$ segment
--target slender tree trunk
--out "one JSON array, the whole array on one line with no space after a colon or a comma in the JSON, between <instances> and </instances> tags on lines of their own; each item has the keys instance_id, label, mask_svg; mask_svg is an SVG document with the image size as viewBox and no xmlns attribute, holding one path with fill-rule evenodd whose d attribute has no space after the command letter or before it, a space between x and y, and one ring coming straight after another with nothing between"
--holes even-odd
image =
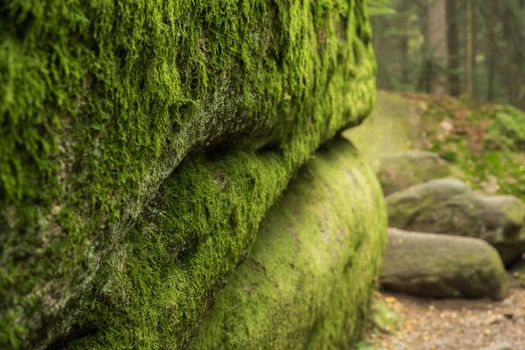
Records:
<instances>
[{"instance_id":1,"label":"slender tree trunk","mask_svg":"<svg viewBox=\"0 0 525 350\"><path fill-rule=\"evenodd\" d=\"M487 80L487 95L486 97L488 101L493 101L495 98L495 88L496 66L497 42L496 38L495 25L494 21L492 20L492 16L489 17L491 18L487 20L487 31L486 54L486 63L488 79Z\"/></svg>"},{"instance_id":2,"label":"slender tree trunk","mask_svg":"<svg viewBox=\"0 0 525 350\"><path fill-rule=\"evenodd\" d=\"M466 37L465 44L466 42L465 51L465 73L466 95L471 98L474 97L474 54L474 7L473 0L466 0Z\"/></svg>"},{"instance_id":3,"label":"slender tree trunk","mask_svg":"<svg viewBox=\"0 0 525 350\"><path fill-rule=\"evenodd\" d=\"M448 71L449 93L453 96L459 96L461 93L461 86L460 69L461 67L460 50L459 34L457 16L457 0L447 0L447 21L448 23L447 28L448 60Z\"/></svg>"},{"instance_id":4,"label":"slender tree trunk","mask_svg":"<svg viewBox=\"0 0 525 350\"><path fill-rule=\"evenodd\" d=\"M408 36L407 34L403 34L400 39L401 62L401 81L404 88L410 84L410 74L409 53Z\"/></svg>"},{"instance_id":5,"label":"slender tree trunk","mask_svg":"<svg viewBox=\"0 0 525 350\"><path fill-rule=\"evenodd\" d=\"M506 82L510 102L514 105L525 110L525 49L524 45L525 39L525 23L523 19L519 14L523 12L522 5L519 1L508 1L501 3L500 8L502 21L503 31L505 38L505 49L507 60L505 67L507 77Z\"/></svg>"},{"instance_id":6,"label":"slender tree trunk","mask_svg":"<svg viewBox=\"0 0 525 350\"><path fill-rule=\"evenodd\" d=\"M400 21L399 26L403 29L399 39L400 55L400 70L401 82L404 90L410 85L410 71L411 69L409 53L409 37L408 33L409 29L409 18L408 14L409 10L409 1L402 1L400 5L399 11L400 15L399 17Z\"/></svg>"},{"instance_id":7,"label":"slender tree trunk","mask_svg":"<svg viewBox=\"0 0 525 350\"><path fill-rule=\"evenodd\" d=\"M419 23L420 32L424 37L424 38L420 53L421 61L419 65L419 69L417 85L417 90L420 91L430 93L430 86L429 82L431 78L431 74L429 54L430 51L428 41L428 32L427 28L428 20L428 0L418 0L417 3L418 25Z\"/></svg>"},{"instance_id":8,"label":"slender tree trunk","mask_svg":"<svg viewBox=\"0 0 525 350\"><path fill-rule=\"evenodd\" d=\"M447 27L446 4L446 0L429 0L427 9L428 13L427 32L427 43L429 66L431 71L430 82L430 92L437 95L445 95L447 92L447 75L448 61L447 38Z\"/></svg>"}]
</instances>

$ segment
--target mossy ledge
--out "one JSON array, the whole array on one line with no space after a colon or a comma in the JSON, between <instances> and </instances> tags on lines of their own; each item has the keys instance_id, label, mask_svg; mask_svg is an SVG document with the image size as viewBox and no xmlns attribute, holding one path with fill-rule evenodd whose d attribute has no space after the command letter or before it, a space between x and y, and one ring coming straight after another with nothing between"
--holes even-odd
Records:
<instances>
[{"instance_id":1,"label":"mossy ledge","mask_svg":"<svg viewBox=\"0 0 525 350\"><path fill-rule=\"evenodd\" d=\"M218 292L216 301L208 312L191 342L189 349L351 349L355 341L359 339L368 313L369 302L380 267L381 255L386 238L386 213L381 190L373 173L359 156L351 144L341 138L324 145L314 159L308 162L290 184L279 201L270 209L262 223L254 245L247 258L232 274L226 287Z\"/></svg>"},{"instance_id":2,"label":"mossy ledge","mask_svg":"<svg viewBox=\"0 0 525 350\"><path fill-rule=\"evenodd\" d=\"M163 184L154 205L149 207L138 224L130 232L119 249L106 261L98 277L93 297L83 299L92 303L83 324L72 325L73 333L88 334L68 342L68 349L184 348L192 332L216 294L227 281L226 288L230 288L229 275L247 253L255 239L265 242L273 236L264 229L257 233L259 224L286 185L290 175L284 158L276 152L253 153L238 149L212 159L204 157L182 164L177 173ZM294 187L287 192L302 194L285 197L271 212L281 212L291 225L298 220L288 217L305 205L309 215L301 214L305 221L293 229L297 236L292 241L300 240L310 248L284 245L279 249L273 246L265 255L275 253L275 257L260 262L273 264L287 254L295 261L296 271L305 281L326 274L327 279L341 279L338 290L341 304L336 306L324 300L326 308L335 307L341 311L326 316L345 328L333 334L334 340L349 339L358 332L364 319L367 298L378 274L378 263L385 231L386 213L380 189L374 177L349 143L341 139L330 142L300 174L300 191ZM325 263L311 270L311 244L321 244L316 240L331 237L325 248L335 254ZM332 234L345 243L334 247ZM342 275L328 272L328 268L343 269ZM282 281L286 288L295 289L293 281ZM293 322L277 327L283 331L288 326L293 333ZM304 305L298 301L293 307L302 313ZM278 307L268 304L269 312L278 312ZM318 231L321 218L324 226L321 238ZM260 332L267 337L269 329L261 326ZM307 294L319 292L315 283ZM302 278L287 270L290 279ZM332 288L336 282L332 281L323 286ZM246 311L258 306L257 299ZM237 316L233 312L230 316L232 321ZM250 321L241 317L238 322ZM221 302L237 302L229 299ZM245 348L253 348L247 342Z\"/></svg>"},{"instance_id":3,"label":"mossy ledge","mask_svg":"<svg viewBox=\"0 0 525 350\"><path fill-rule=\"evenodd\" d=\"M152 208L140 214L172 171L178 180L180 162L189 156L187 168L197 167L193 175L182 182L176 192L189 190L209 175L205 165L198 165L203 150L222 145L245 154L252 161L232 161L233 170L246 180L237 190L248 190L267 160L280 164L261 177L258 193L265 200L256 211L264 212L281 192L296 169L307 160L311 153L339 130L359 122L370 110L374 97L373 81L375 68L364 1L135 1L124 4L104 1L13 0L0 7L0 126L0 348L40 348L66 343L80 333L92 331L81 326L92 325L100 301L93 297L113 261L136 237L138 251L145 242L136 235L146 234L138 229ZM220 203L212 196L202 199L210 202L180 202L178 197L171 198L174 210L166 213L173 218L187 218L176 223L210 235L215 224L247 226L248 237L253 236L261 214L239 224L236 217L209 211L206 215L188 213L186 205L191 203L203 210L235 202L244 192L224 194ZM163 235L173 235L172 252L189 250L195 240L185 231L157 232ZM233 261L225 263L224 272L240 258L226 242ZM240 246L248 246L251 239L239 237ZM274 176L270 186L263 179ZM232 229L232 235L245 231Z\"/></svg>"}]
</instances>

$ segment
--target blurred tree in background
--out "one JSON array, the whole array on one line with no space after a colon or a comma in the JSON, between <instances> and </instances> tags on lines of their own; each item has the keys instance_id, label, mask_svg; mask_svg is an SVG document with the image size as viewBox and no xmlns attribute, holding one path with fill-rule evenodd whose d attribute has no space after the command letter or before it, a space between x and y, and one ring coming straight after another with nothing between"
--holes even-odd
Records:
<instances>
[{"instance_id":1,"label":"blurred tree in background","mask_svg":"<svg viewBox=\"0 0 525 350\"><path fill-rule=\"evenodd\" d=\"M425 92L438 95L467 96L502 103L510 103L525 110L525 0L370 0L370 9L374 31L374 41L378 62L378 88L411 92Z\"/></svg>"}]
</instances>

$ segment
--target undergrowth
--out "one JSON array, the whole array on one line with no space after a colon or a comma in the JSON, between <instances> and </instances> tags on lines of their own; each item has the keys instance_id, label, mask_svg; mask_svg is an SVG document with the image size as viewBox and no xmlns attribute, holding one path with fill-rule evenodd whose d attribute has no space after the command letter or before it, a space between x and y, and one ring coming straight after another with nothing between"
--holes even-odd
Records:
<instances>
[{"instance_id":1,"label":"undergrowth","mask_svg":"<svg viewBox=\"0 0 525 350\"><path fill-rule=\"evenodd\" d=\"M444 158L457 166L462 172L464 179L474 187L492 193L513 194L525 200L525 113L510 106L490 105L462 101L448 102L440 101L432 102L424 118L430 118L429 125L435 125L441 122L441 126L436 127L430 132L431 150L437 152Z\"/></svg>"},{"instance_id":2,"label":"undergrowth","mask_svg":"<svg viewBox=\"0 0 525 350\"><path fill-rule=\"evenodd\" d=\"M372 299L372 303L370 319L368 326L367 334L364 340L356 344L354 350L376 350L374 343L377 343L376 339L380 339L385 335L389 335L393 334L401 328L403 320L398 311L395 310L392 305L387 302L388 298L387 299L377 292Z\"/></svg>"}]
</instances>

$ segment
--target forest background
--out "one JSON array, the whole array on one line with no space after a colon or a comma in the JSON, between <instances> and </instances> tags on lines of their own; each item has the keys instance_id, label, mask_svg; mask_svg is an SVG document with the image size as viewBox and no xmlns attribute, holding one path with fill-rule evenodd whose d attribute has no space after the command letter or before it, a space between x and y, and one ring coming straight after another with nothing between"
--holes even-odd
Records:
<instances>
[{"instance_id":1,"label":"forest background","mask_svg":"<svg viewBox=\"0 0 525 350\"><path fill-rule=\"evenodd\" d=\"M511 104L525 110L525 0L376 0L371 2L370 7L374 32L374 42L378 63L378 88L408 92L423 92L438 95L462 96L499 103Z\"/></svg>"}]
</instances>

